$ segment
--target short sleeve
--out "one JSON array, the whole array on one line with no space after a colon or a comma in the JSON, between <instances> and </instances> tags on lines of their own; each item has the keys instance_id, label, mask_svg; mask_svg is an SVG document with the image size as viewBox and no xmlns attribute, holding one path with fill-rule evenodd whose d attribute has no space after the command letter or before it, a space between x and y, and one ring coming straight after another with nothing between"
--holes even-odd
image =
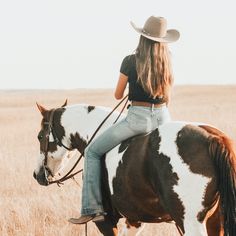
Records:
<instances>
[{"instance_id":1,"label":"short sleeve","mask_svg":"<svg viewBox=\"0 0 236 236\"><path fill-rule=\"evenodd\" d=\"M128 76L129 74L130 69L129 56L126 56L123 60L121 64L120 70L120 74L121 73L125 75Z\"/></svg>"}]
</instances>

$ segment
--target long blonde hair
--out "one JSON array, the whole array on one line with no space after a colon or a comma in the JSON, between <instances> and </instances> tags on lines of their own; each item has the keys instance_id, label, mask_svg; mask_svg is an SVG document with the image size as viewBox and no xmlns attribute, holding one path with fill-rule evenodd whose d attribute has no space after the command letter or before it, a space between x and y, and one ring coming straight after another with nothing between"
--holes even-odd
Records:
<instances>
[{"instance_id":1,"label":"long blonde hair","mask_svg":"<svg viewBox=\"0 0 236 236\"><path fill-rule=\"evenodd\" d=\"M169 51L166 43L161 43L153 41L142 36L140 36L140 40L135 54L136 60L136 65L138 80L141 84L144 90L148 93L154 98L163 97L169 100L170 88L173 82L173 78L170 59Z\"/></svg>"}]
</instances>

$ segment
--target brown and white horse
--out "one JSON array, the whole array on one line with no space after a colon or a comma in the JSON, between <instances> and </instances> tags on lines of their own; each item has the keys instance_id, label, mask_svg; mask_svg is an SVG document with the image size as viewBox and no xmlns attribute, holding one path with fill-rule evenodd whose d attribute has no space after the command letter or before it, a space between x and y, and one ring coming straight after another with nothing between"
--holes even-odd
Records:
<instances>
[{"instance_id":1,"label":"brown and white horse","mask_svg":"<svg viewBox=\"0 0 236 236\"><path fill-rule=\"evenodd\" d=\"M107 153L102 163L103 173L103 202L105 210L108 214L105 221L97 224L100 231L105 235L116 235L116 226L119 218L125 217L130 224L134 225L140 222L150 222L154 223L165 222L175 222L181 234L189 236L197 236L201 235L216 236L222 235L231 236L236 236L236 156L231 141L227 136L217 129L208 125L188 122L168 122L149 134L138 136L125 141ZM33 175L39 184L47 186L59 170L70 153L65 147L78 150L82 153L94 131L110 111L108 108L91 106L81 104L70 106L65 106L52 110L48 110L39 105L38 107L43 117L38 137L40 142L40 153L37 167ZM117 113L113 113L99 132L110 126L117 117ZM49 139L45 136L49 134Z\"/></svg>"}]
</instances>

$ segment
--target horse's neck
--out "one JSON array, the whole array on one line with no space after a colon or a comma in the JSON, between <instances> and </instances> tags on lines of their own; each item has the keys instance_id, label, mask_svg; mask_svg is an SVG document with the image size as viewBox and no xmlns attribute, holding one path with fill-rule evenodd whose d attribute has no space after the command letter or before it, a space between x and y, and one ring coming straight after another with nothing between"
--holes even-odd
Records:
<instances>
[{"instance_id":1,"label":"horse's neck","mask_svg":"<svg viewBox=\"0 0 236 236\"><path fill-rule=\"evenodd\" d=\"M65 108L65 112L62 115L61 119L61 123L65 130L65 135L67 140L69 140L71 136L71 135L75 135L78 134L80 138L87 141L89 140L97 128L110 112L111 110L110 108L102 107L92 107L88 105L84 105L80 104L81 105L68 106ZM119 114L119 112L114 112L108 119L99 131L99 133L113 124L113 123Z\"/></svg>"}]
</instances>

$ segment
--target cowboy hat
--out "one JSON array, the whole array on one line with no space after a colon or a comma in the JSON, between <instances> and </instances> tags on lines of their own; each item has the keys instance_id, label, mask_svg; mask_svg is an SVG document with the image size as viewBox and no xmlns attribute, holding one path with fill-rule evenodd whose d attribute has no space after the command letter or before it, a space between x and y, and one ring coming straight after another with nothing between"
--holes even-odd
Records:
<instances>
[{"instance_id":1,"label":"cowboy hat","mask_svg":"<svg viewBox=\"0 0 236 236\"><path fill-rule=\"evenodd\" d=\"M180 34L177 30L173 29L171 29L167 30L167 22L165 18L164 17L160 17L150 16L146 21L142 29L136 26L133 22L130 22L132 26L138 33L147 38L154 41L158 42L162 42L169 43L174 42L178 40L180 36Z\"/></svg>"}]
</instances>

